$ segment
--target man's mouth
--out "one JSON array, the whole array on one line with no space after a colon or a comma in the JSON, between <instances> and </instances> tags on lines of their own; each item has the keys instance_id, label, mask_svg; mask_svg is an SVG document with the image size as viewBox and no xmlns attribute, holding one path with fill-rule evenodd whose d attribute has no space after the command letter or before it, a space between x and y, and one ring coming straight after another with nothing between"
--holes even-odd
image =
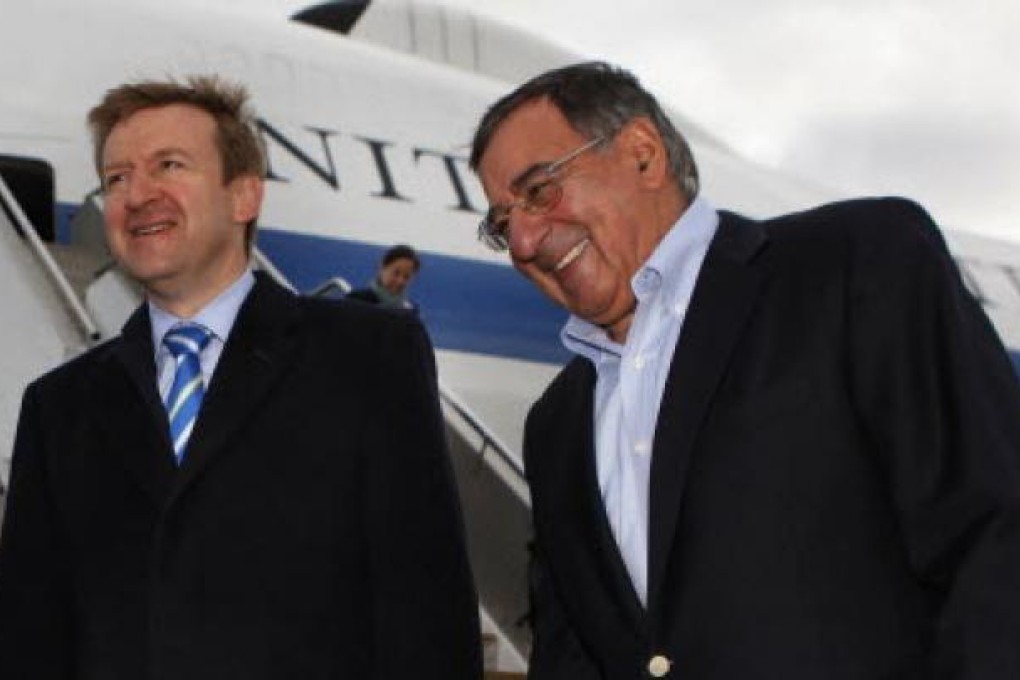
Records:
<instances>
[{"instance_id":1,"label":"man's mouth","mask_svg":"<svg viewBox=\"0 0 1020 680\"><path fill-rule=\"evenodd\" d=\"M173 223L169 221L161 221L134 226L129 229L129 233L133 236L147 236L157 234L169 229L173 226Z\"/></svg>"},{"instance_id":2,"label":"man's mouth","mask_svg":"<svg viewBox=\"0 0 1020 680\"><path fill-rule=\"evenodd\" d=\"M566 253L562 259L558 262L554 268L554 272L558 272L568 266L577 259L589 244L589 239L583 239Z\"/></svg>"}]
</instances>

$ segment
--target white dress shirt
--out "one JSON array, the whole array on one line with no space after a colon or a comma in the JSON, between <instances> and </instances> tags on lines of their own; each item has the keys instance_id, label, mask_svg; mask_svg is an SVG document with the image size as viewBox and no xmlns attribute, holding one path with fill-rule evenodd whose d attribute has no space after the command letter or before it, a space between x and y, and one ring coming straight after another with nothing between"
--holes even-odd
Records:
<instances>
[{"instance_id":1,"label":"white dress shirt","mask_svg":"<svg viewBox=\"0 0 1020 680\"><path fill-rule=\"evenodd\" d=\"M706 200L697 197L630 281L638 302L625 344L614 343L603 329L572 315L560 334L564 345L571 351L592 360L597 374L594 401L595 453L598 482L609 523L639 600L647 606L647 581L650 475L654 434L666 378L700 268L718 225L718 214Z\"/></svg>"}]
</instances>

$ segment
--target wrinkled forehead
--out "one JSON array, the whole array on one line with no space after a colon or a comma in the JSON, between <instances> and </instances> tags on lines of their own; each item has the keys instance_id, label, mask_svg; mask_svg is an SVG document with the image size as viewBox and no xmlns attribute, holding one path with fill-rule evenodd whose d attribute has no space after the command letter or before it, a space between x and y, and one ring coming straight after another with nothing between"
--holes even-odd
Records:
<instances>
[{"instance_id":1,"label":"wrinkled forehead","mask_svg":"<svg viewBox=\"0 0 1020 680\"><path fill-rule=\"evenodd\" d=\"M161 106L141 108L126 116L112 127L104 143L102 156L105 162L116 156L131 152L155 152L169 148L197 151L216 150L216 122L212 115L196 107L184 104L169 104Z\"/></svg>"},{"instance_id":2,"label":"wrinkled forehead","mask_svg":"<svg viewBox=\"0 0 1020 680\"><path fill-rule=\"evenodd\" d=\"M584 137L573 129L558 108L547 99L543 98L524 103L510 114L495 130L478 165L480 181L491 203L512 194L516 183L535 169L548 165L571 151L585 141Z\"/></svg>"}]
</instances>

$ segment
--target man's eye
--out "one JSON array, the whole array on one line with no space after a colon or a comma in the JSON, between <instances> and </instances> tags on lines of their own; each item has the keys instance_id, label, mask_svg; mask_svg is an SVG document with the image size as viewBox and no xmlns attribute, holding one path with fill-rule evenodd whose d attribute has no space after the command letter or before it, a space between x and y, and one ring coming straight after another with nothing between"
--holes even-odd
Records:
<instances>
[{"instance_id":1,"label":"man's eye","mask_svg":"<svg viewBox=\"0 0 1020 680\"><path fill-rule=\"evenodd\" d=\"M523 209L530 213L543 212L549 209L558 200L560 187L554 178L551 178L528 185L524 190L523 195Z\"/></svg>"},{"instance_id":2,"label":"man's eye","mask_svg":"<svg viewBox=\"0 0 1020 680\"><path fill-rule=\"evenodd\" d=\"M551 180L547 180L529 184L523 192L525 200L530 204L540 203L548 188L550 186Z\"/></svg>"},{"instance_id":3,"label":"man's eye","mask_svg":"<svg viewBox=\"0 0 1020 680\"><path fill-rule=\"evenodd\" d=\"M183 167L183 163L177 160L173 159L163 159L160 164L161 169L165 170L173 170L178 169Z\"/></svg>"},{"instance_id":4,"label":"man's eye","mask_svg":"<svg viewBox=\"0 0 1020 680\"><path fill-rule=\"evenodd\" d=\"M124 182L126 178L126 173L116 173L108 175L103 178L102 185L104 191L108 192Z\"/></svg>"}]
</instances>

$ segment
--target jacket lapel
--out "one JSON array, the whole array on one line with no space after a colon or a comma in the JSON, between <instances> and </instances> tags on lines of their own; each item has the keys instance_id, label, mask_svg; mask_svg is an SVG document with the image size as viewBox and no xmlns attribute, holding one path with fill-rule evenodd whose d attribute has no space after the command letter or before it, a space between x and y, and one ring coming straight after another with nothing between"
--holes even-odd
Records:
<instances>
[{"instance_id":1,"label":"jacket lapel","mask_svg":"<svg viewBox=\"0 0 1020 680\"><path fill-rule=\"evenodd\" d=\"M113 341L111 354L97 366L96 384L99 392L95 411L109 432L124 465L157 506L161 506L165 499L175 471L165 412L158 395L154 353L151 338L151 328L147 305L142 305L132 315L123 328L121 337Z\"/></svg>"},{"instance_id":2,"label":"jacket lapel","mask_svg":"<svg viewBox=\"0 0 1020 680\"><path fill-rule=\"evenodd\" d=\"M549 466L539 478L545 486L543 507L547 508L543 522L549 529L549 540L545 541L547 552L558 554L551 562L564 567L562 573L571 574L573 587L589 590L589 576L600 585L581 595L581 600L591 602L599 592L608 594L610 607L619 611L628 631L641 631L644 626L644 613L617 547L600 494L594 459L593 398L596 372L590 361L577 359L565 372L567 383L555 402L559 408L548 415L550 426L540 427L536 433L543 441L542 450L554 455L543 456L543 462Z\"/></svg>"},{"instance_id":3,"label":"jacket lapel","mask_svg":"<svg viewBox=\"0 0 1020 680\"><path fill-rule=\"evenodd\" d=\"M766 235L761 225L727 213L721 213L720 224L700 272L666 382L654 442L650 489L649 566L649 608L658 606L686 481L685 477L698 433L746 320L756 301L762 272L750 260L765 245Z\"/></svg>"},{"instance_id":4,"label":"jacket lapel","mask_svg":"<svg viewBox=\"0 0 1020 680\"><path fill-rule=\"evenodd\" d=\"M298 317L296 298L261 274L256 272L256 284L242 305L216 368L202 405L173 494L175 498L194 480L225 447L233 434L247 419L250 413L265 397L292 359L294 340L292 328Z\"/></svg>"}]
</instances>

